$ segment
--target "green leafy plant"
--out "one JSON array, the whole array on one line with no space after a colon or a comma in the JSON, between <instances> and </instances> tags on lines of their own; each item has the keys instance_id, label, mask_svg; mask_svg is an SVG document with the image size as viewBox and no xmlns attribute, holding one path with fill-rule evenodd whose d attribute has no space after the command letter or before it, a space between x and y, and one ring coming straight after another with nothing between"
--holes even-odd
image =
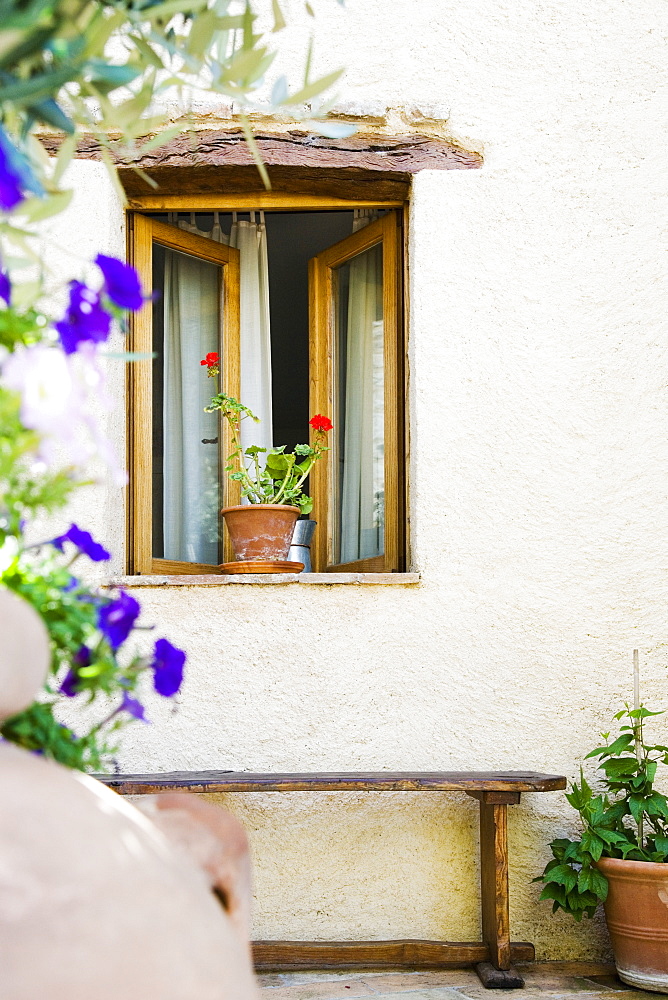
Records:
<instances>
[{"instance_id":1,"label":"green leafy plant","mask_svg":"<svg viewBox=\"0 0 668 1000\"><path fill-rule=\"evenodd\" d=\"M642 705L632 709L627 705L613 717L620 723L619 735L610 741L610 733L602 734L604 743L590 752L585 759L598 758L602 789L599 793L589 785L581 768L580 782L574 781L566 798L579 815L584 830L578 840L558 839L551 843L553 858L535 881L546 883L539 898L553 900L553 912L562 909L580 922L584 914L591 918L600 902L606 901L608 887L607 880L595 865L603 857L650 862L668 862L668 799L653 786L659 765L668 765L668 746L645 743L644 724L647 718L664 714L650 711Z\"/></svg>"},{"instance_id":2,"label":"green leafy plant","mask_svg":"<svg viewBox=\"0 0 668 1000\"><path fill-rule=\"evenodd\" d=\"M293 453L286 453L284 445L269 450L253 445L243 451L240 440L240 425L243 418L259 421L251 410L235 399L221 392L212 397L211 404L206 408L206 412L220 411L230 427L233 447L226 470L230 473L230 479L240 483L242 495L251 503L274 504L286 504L299 507L301 514L309 514L313 507L313 499L303 493L303 485L313 465L328 449L325 443L327 433L333 426L328 417L316 414L309 422L315 434L313 444L296 445ZM266 458L262 464L259 457L265 454Z\"/></svg>"}]
</instances>

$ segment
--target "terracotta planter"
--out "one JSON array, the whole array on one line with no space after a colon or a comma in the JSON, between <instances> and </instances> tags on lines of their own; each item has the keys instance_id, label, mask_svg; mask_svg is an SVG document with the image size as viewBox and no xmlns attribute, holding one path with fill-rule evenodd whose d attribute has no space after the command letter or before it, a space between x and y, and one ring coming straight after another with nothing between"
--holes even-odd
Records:
<instances>
[{"instance_id":1,"label":"terracotta planter","mask_svg":"<svg viewBox=\"0 0 668 1000\"><path fill-rule=\"evenodd\" d=\"M601 858L596 867L608 878L609 890L605 905L605 912L619 977L629 985L652 991L668 993L668 863L652 863L617 859Z\"/></svg>"},{"instance_id":2,"label":"terracotta planter","mask_svg":"<svg viewBox=\"0 0 668 1000\"><path fill-rule=\"evenodd\" d=\"M229 532L236 561L278 562L287 560L295 524L300 512L297 506L262 504L250 504L224 508L221 512Z\"/></svg>"}]
</instances>

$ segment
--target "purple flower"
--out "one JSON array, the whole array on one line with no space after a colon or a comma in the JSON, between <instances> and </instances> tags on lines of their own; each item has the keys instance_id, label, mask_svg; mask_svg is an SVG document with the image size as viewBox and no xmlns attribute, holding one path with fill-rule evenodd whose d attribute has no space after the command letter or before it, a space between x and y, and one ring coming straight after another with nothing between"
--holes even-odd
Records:
<instances>
[{"instance_id":1,"label":"purple flower","mask_svg":"<svg viewBox=\"0 0 668 1000\"><path fill-rule=\"evenodd\" d=\"M0 208L6 211L13 209L24 197L24 189L35 190L36 182L28 163L24 156L19 152L9 139L4 129L0 125Z\"/></svg>"},{"instance_id":2,"label":"purple flower","mask_svg":"<svg viewBox=\"0 0 668 1000\"><path fill-rule=\"evenodd\" d=\"M140 612L140 605L132 596L121 590L119 597L115 600L101 606L98 610L98 626L105 636L114 651L119 648L129 635Z\"/></svg>"},{"instance_id":3,"label":"purple flower","mask_svg":"<svg viewBox=\"0 0 668 1000\"><path fill-rule=\"evenodd\" d=\"M58 690L69 698L74 697L78 692L77 688L78 678L77 674L70 668L67 673Z\"/></svg>"},{"instance_id":4,"label":"purple flower","mask_svg":"<svg viewBox=\"0 0 668 1000\"><path fill-rule=\"evenodd\" d=\"M171 697L179 691L183 678L183 669L186 658L186 654L181 650L173 646L168 640L163 638L156 641L153 660L151 666L154 672L154 688L160 694L166 697Z\"/></svg>"},{"instance_id":5,"label":"purple flower","mask_svg":"<svg viewBox=\"0 0 668 1000\"><path fill-rule=\"evenodd\" d=\"M118 307L135 311L141 308L144 301L142 293L140 280L134 268L113 257L98 254L95 262L102 272L105 280L104 289L110 300Z\"/></svg>"},{"instance_id":6,"label":"purple flower","mask_svg":"<svg viewBox=\"0 0 668 1000\"><path fill-rule=\"evenodd\" d=\"M101 305L99 294L81 282L74 280L69 283L70 293L69 304L64 319L54 324L60 336L62 347L67 354L74 353L81 342L91 342L98 343L106 340L110 331L111 317Z\"/></svg>"},{"instance_id":7,"label":"purple flower","mask_svg":"<svg viewBox=\"0 0 668 1000\"><path fill-rule=\"evenodd\" d=\"M79 680L78 672L78 668L90 665L91 661L91 650L86 645L82 645L73 658L73 665L69 670L58 690L68 697L73 697L78 693L78 689L77 685Z\"/></svg>"},{"instance_id":8,"label":"purple flower","mask_svg":"<svg viewBox=\"0 0 668 1000\"><path fill-rule=\"evenodd\" d=\"M0 270L0 299L4 300L4 301L8 307L10 305L11 295L11 286L8 274L4 271Z\"/></svg>"},{"instance_id":9,"label":"purple flower","mask_svg":"<svg viewBox=\"0 0 668 1000\"><path fill-rule=\"evenodd\" d=\"M137 700L132 698L124 691L123 699L118 711L126 711L135 718L144 721L148 721L145 716L145 710L143 705Z\"/></svg>"},{"instance_id":10,"label":"purple flower","mask_svg":"<svg viewBox=\"0 0 668 1000\"><path fill-rule=\"evenodd\" d=\"M109 560L111 557L110 553L100 544L94 541L90 533L81 529L74 522L68 531L64 534L53 539L51 543L55 548L62 552L66 541L70 541L83 553L88 556L91 560L96 562ZM71 589L71 584L65 589Z\"/></svg>"}]
</instances>

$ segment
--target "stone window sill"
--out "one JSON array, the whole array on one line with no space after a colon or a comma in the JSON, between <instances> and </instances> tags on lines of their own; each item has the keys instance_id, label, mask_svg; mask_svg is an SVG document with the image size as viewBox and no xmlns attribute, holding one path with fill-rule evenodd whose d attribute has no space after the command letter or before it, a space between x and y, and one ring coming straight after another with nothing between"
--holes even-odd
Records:
<instances>
[{"instance_id":1,"label":"stone window sill","mask_svg":"<svg viewBox=\"0 0 668 1000\"><path fill-rule=\"evenodd\" d=\"M147 575L115 577L107 581L107 586L120 586L125 588L144 587L154 588L180 586L194 587L203 586L222 586L234 584L253 585L336 585L368 585L397 586L414 585L420 582L420 573L302 573L291 574L185 575L168 576L164 575Z\"/></svg>"}]
</instances>

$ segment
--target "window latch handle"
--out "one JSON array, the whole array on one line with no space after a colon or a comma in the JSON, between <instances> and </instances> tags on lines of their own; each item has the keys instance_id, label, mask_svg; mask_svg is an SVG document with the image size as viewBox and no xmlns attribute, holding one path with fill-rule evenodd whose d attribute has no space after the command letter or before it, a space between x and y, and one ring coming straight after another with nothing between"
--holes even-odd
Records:
<instances>
[{"instance_id":1,"label":"window latch handle","mask_svg":"<svg viewBox=\"0 0 668 1000\"><path fill-rule=\"evenodd\" d=\"M217 444L218 442L218 437L211 439L201 439L201 443L208 444Z\"/></svg>"}]
</instances>

